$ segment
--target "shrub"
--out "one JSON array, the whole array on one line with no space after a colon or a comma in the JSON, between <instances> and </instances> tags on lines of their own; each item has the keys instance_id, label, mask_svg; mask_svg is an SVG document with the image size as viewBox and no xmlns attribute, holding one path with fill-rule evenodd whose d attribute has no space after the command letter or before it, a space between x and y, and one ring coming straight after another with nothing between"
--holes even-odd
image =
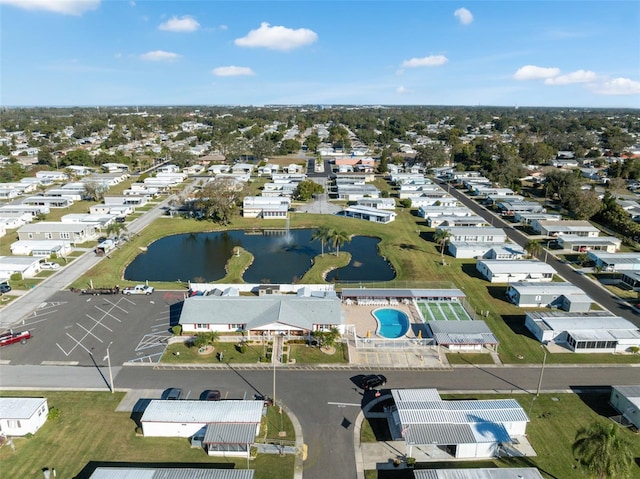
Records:
<instances>
[{"instance_id":1,"label":"shrub","mask_svg":"<svg viewBox=\"0 0 640 479\"><path fill-rule=\"evenodd\" d=\"M282 357L281 362L285 364L288 362L288 356L287 354L283 354Z\"/></svg>"},{"instance_id":2,"label":"shrub","mask_svg":"<svg viewBox=\"0 0 640 479\"><path fill-rule=\"evenodd\" d=\"M14 273L10 276L10 280L13 281L21 281L22 279L22 274L20 273Z\"/></svg>"},{"instance_id":3,"label":"shrub","mask_svg":"<svg viewBox=\"0 0 640 479\"><path fill-rule=\"evenodd\" d=\"M50 407L48 413L48 417L47 415L48 420L56 420L60 418L61 413L59 409L55 407Z\"/></svg>"},{"instance_id":4,"label":"shrub","mask_svg":"<svg viewBox=\"0 0 640 479\"><path fill-rule=\"evenodd\" d=\"M182 333L182 326L180 325L176 325L171 328L172 329L172 333L176 336L180 336Z\"/></svg>"},{"instance_id":5,"label":"shrub","mask_svg":"<svg viewBox=\"0 0 640 479\"><path fill-rule=\"evenodd\" d=\"M242 354L243 354L246 352L247 348L247 346L245 342L240 342L242 343L236 344L235 349Z\"/></svg>"}]
</instances>

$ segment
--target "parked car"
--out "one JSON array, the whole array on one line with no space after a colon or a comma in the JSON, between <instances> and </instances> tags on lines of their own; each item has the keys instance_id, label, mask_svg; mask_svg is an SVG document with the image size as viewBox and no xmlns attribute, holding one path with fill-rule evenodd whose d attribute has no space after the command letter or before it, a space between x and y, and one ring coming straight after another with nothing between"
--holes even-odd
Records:
<instances>
[{"instance_id":1,"label":"parked car","mask_svg":"<svg viewBox=\"0 0 640 479\"><path fill-rule=\"evenodd\" d=\"M206 392L205 400L208 401L217 401L221 399L221 392L218 390L210 390Z\"/></svg>"},{"instance_id":2,"label":"parked car","mask_svg":"<svg viewBox=\"0 0 640 479\"><path fill-rule=\"evenodd\" d=\"M165 399L168 400L179 400L182 398L183 392L181 388L170 388L166 393Z\"/></svg>"},{"instance_id":3,"label":"parked car","mask_svg":"<svg viewBox=\"0 0 640 479\"><path fill-rule=\"evenodd\" d=\"M5 333L0 334L0 347L1 347L16 343L26 344L28 339L32 337L29 331L16 332L10 331Z\"/></svg>"},{"instance_id":4,"label":"parked car","mask_svg":"<svg viewBox=\"0 0 640 479\"><path fill-rule=\"evenodd\" d=\"M126 295L137 294L142 294L149 295L154 292L154 287L142 284L131 287L127 287L122 290L122 293Z\"/></svg>"},{"instance_id":5,"label":"parked car","mask_svg":"<svg viewBox=\"0 0 640 479\"><path fill-rule=\"evenodd\" d=\"M378 388L385 385L387 381L386 376L378 374L370 375L365 376L362 380L362 388L366 391Z\"/></svg>"},{"instance_id":6,"label":"parked car","mask_svg":"<svg viewBox=\"0 0 640 479\"><path fill-rule=\"evenodd\" d=\"M43 262L41 263L40 264L40 268L44 270L53 270L58 269L60 268L60 264L53 262Z\"/></svg>"},{"instance_id":7,"label":"parked car","mask_svg":"<svg viewBox=\"0 0 640 479\"><path fill-rule=\"evenodd\" d=\"M2 283L1 285L0 283L0 294L6 293L11 291L11 289L12 289L10 285L6 283Z\"/></svg>"}]
</instances>

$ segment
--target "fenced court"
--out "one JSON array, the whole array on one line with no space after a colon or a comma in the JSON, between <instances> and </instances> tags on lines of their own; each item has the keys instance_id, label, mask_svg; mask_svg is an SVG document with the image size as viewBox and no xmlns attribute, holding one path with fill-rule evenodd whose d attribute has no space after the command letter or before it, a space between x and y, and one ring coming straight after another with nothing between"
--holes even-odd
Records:
<instances>
[{"instance_id":1,"label":"fenced court","mask_svg":"<svg viewBox=\"0 0 640 479\"><path fill-rule=\"evenodd\" d=\"M456 301L422 301L417 303L420 311L426 321L442 321L451 320L456 321L471 320L471 318L462 305Z\"/></svg>"}]
</instances>

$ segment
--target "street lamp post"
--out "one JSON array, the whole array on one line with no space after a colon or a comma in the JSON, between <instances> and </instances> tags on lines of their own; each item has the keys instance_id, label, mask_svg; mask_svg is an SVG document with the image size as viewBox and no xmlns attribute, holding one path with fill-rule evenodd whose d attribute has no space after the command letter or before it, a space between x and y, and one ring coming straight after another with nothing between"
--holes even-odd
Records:
<instances>
[{"instance_id":1,"label":"street lamp post","mask_svg":"<svg viewBox=\"0 0 640 479\"><path fill-rule=\"evenodd\" d=\"M109 348L113 342L112 340L107 347L105 359L107 360L109 375L110 389L112 394L114 394L114 386L110 356Z\"/></svg>"},{"instance_id":2,"label":"street lamp post","mask_svg":"<svg viewBox=\"0 0 640 479\"><path fill-rule=\"evenodd\" d=\"M546 362L547 355L547 351L544 346L545 345L542 345L544 356L543 354L543 358L538 385L536 395L537 398L539 396L542 384L544 371Z\"/></svg>"}]
</instances>

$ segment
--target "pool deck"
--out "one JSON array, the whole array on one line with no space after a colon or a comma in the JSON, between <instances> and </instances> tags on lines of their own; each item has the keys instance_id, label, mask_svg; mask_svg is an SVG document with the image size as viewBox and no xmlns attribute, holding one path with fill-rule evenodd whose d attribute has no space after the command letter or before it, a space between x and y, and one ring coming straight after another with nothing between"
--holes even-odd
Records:
<instances>
[{"instance_id":1,"label":"pool deck","mask_svg":"<svg viewBox=\"0 0 640 479\"><path fill-rule=\"evenodd\" d=\"M355 326L356 334L362 338L366 338L368 333L373 337L383 337L376 335L378 323L373 315L373 311L378 309L385 308L397 309L407 314L410 322L410 328L405 337L417 339L418 331L422 330L423 338L427 330L426 326L413 304L405 304L403 303L391 305L364 305L350 304L342 303L342 310L344 311L346 324L351 324Z\"/></svg>"}]
</instances>

